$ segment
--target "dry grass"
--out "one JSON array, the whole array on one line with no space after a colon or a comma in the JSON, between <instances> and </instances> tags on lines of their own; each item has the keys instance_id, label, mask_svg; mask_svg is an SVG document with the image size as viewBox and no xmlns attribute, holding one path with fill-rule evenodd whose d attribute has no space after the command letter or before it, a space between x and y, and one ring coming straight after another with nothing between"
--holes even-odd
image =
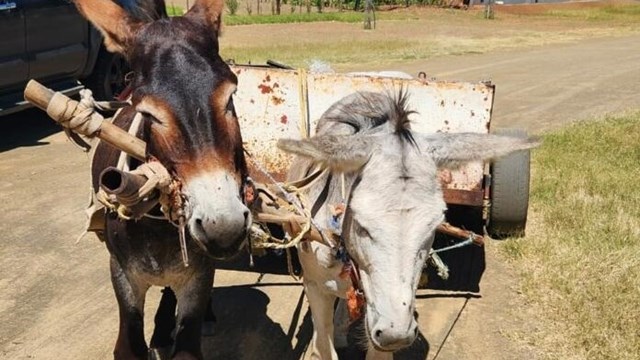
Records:
<instances>
[{"instance_id":1,"label":"dry grass","mask_svg":"<svg viewBox=\"0 0 640 360\"><path fill-rule=\"evenodd\" d=\"M548 359L637 359L640 352L640 188L637 184L640 174L640 143L636 137L640 132L640 112L616 117L608 117L591 122L574 125L545 137L543 146L534 153L531 204L532 217L526 238L503 243L502 249L521 271L524 280L520 286L532 305L546 322L548 327L526 337L546 353Z\"/></svg>"},{"instance_id":2,"label":"dry grass","mask_svg":"<svg viewBox=\"0 0 640 360\"><path fill-rule=\"evenodd\" d=\"M640 14L635 11L640 5L604 5L591 11L605 12L614 14L611 19L599 21L591 21L578 17L561 17L547 13L526 15L499 12L495 20L483 20L480 8L467 11L431 8L415 8L395 10L388 20L379 21L375 31L364 31L360 23L329 22L286 24L226 26L221 41L221 52L224 58L233 59L240 63L263 63L268 59L274 59L297 67L306 66L313 60L320 60L330 63L337 70L365 69L374 65L424 59L439 56L481 53L572 42L587 38L617 36L640 32ZM633 23L630 18L639 20Z\"/></svg>"}]
</instances>

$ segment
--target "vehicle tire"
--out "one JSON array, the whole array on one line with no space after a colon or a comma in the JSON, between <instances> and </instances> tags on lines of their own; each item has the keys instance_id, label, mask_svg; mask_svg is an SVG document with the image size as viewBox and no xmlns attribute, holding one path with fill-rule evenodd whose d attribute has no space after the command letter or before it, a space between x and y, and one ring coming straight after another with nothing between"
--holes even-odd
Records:
<instances>
[{"instance_id":1,"label":"vehicle tire","mask_svg":"<svg viewBox=\"0 0 640 360\"><path fill-rule=\"evenodd\" d=\"M529 197L530 167L530 150L522 150L498 159L491 164L490 205L487 232L493 239L502 239L510 237L520 237L524 236L527 217ZM521 137L527 137L526 131L520 129L499 129L493 134Z\"/></svg>"},{"instance_id":2,"label":"vehicle tire","mask_svg":"<svg viewBox=\"0 0 640 360\"><path fill-rule=\"evenodd\" d=\"M125 77L130 70L129 66L122 55L108 52L103 46L98 55L95 66L92 73L82 83L92 91L93 95L96 100L113 100L126 88Z\"/></svg>"}]
</instances>

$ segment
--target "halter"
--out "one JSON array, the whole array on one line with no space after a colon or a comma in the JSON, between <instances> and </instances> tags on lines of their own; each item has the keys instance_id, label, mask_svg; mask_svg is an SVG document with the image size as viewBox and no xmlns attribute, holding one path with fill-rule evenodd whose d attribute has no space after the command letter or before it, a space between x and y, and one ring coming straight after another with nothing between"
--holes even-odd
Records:
<instances>
[{"instance_id":1,"label":"halter","mask_svg":"<svg viewBox=\"0 0 640 360\"><path fill-rule=\"evenodd\" d=\"M349 208L349 203L355 182L352 184L347 194L345 173L340 173L340 183L341 199L339 203L335 204L326 204L323 206L329 206L331 211L331 215L329 219L328 227L332 234L338 238L337 245L331 247L334 254L335 259L340 260L344 266L339 276L344 279L348 276L351 282L351 286L347 291L347 306L349 313L350 320L353 322L359 319L362 315L362 307L367 303L359 273L359 268L357 262L351 258L345 246L343 233L344 231L343 227L344 217ZM317 208L322 203L322 198L318 197L315 202L313 208ZM330 186L330 180L329 178L325 187Z\"/></svg>"},{"instance_id":2,"label":"halter","mask_svg":"<svg viewBox=\"0 0 640 360\"><path fill-rule=\"evenodd\" d=\"M182 190L182 182L177 176L173 175L156 159L147 155L144 160L142 154L135 157L143 163L131 171L130 163L132 156L124 151L120 151L116 169L121 172L145 177L145 183L138 189L137 193L120 198L113 194L109 194L100 186L92 196L87 211L89 218L86 230L79 236L78 241L89 231L99 231L104 230L103 220L97 220L96 215L103 214L102 208L117 213L119 218L125 220L138 219L143 217L168 221L178 229L179 240L184 267L189 267L189 260L186 242L186 220L189 208L187 199ZM77 132L91 138L95 137L103 121L110 121L95 113L96 109L116 111L111 119L117 118L124 107L131 106L130 97L125 101L99 102L94 100L91 91L85 89L80 92L81 98L80 103L71 101L59 95L55 95L47 109L48 114L62 124L70 140L87 152L97 147L99 139L91 145L76 133ZM130 135L136 137L141 127L143 118L141 112L137 111L126 132ZM132 207L143 201L147 201L149 205L148 210L138 214L132 211ZM243 184L243 198L246 206L251 182L247 177ZM193 237L195 243L209 256L205 245ZM154 215L149 212L157 208L158 203L163 216ZM132 93L127 87L123 93Z\"/></svg>"}]
</instances>

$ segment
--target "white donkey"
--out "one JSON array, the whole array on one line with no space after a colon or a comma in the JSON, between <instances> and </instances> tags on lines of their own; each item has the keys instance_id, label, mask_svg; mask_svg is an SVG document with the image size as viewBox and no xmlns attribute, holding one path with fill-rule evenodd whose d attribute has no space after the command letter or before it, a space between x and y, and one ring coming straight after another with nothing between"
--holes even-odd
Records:
<instances>
[{"instance_id":1,"label":"white donkey","mask_svg":"<svg viewBox=\"0 0 640 360\"><path fill-rule=\"evenodd\" d=\"M426 135L410 132L408 116L413 113L406 108L407 97L401 91L399 95L372 93L358 93L345 97L325 112L319 122L317 136L304 140L280 140L279 148L299 155L291 166L289 179L300 179L317 167L329 168L329 172L307 190L312 215L318 225L336 229L350 258L357 267L358 281L366 299L364 324L367 338L367 359L392 359L393 352L411 345L419 333L414 315L417 284L433 241L436 228L443 221L446 208L437 174L438 168L454 168L470 161L486 160L536 146L536 140L469 133L450 134L440 133ZM303 271L303 280L313 319L312 359L338 359L334 346L334 304L336 297L345 298L352 285L350 277L345 275L345 262L338 247L330 247L318 242L303 242L298 249ZM345 212L336 210L342 202Z\"/></svg>"}]
</instances>

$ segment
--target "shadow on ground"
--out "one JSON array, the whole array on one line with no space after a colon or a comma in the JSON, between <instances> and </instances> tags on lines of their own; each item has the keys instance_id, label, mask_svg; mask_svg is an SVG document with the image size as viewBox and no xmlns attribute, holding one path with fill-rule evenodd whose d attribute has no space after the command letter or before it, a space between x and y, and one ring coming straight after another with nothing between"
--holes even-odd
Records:
<instances>
[{"instance_id":1,"label":"shadow on ground","mask_svg":"<svg viewBox=\"0 0 640 360\"><path fill-rule=\"evenodd\" d=\"M290 359L301 359L311 339L312 333L312 325L310 313L301 314L304 298L303 293L297 300L297 306L291 318L289 330L285 333L280 325L267 316L267 307L270 301L267 295L258 289L247 286L234 286L230 287L218 287L213 290L212 302L216 320L213 336L203 338L203 352L206 359L233 359L244 360L259 359L263 360ZM303 316L302 324L296 329L300 316Z\"/></svg>"},{"instance_id":2,"label":"shadow on ground","mask_svg":"<svg viewBox=\"0 0 640 360\"><path fill-rule=\"evenodd\" d=\"M270 301L267 295L258 288L250 286L232 286L228 287L218 287L213 290L212 302L216 320L213 336L203 338L202 348L205 359L270 360L297 360L303 358L308 349L313 332L311 315L308 309L302 314L304 302L304 293L299 297L288 328L286 332L267 315L267 308ZM351 326L349 334L350 347L337 350L341 360L364 360L367 354L357 345L363 337L362 323L356 323ZM425 359L429 351L429 344L421 333L412 346L393 355L395 360L412 360Z\"/></svg>"},{"instance_id":3,"label":"shadow on ground","mask_svg":"<svg viewBox=\"0 0 640 360\"><path fill-rule=\"evenodd\" d=\"M20 147L41 146L49 143L40 140L61 130L61 127L51 120L43 111L36 109L30 109L14 114L0 117L0 152L6 151Z\"/></svg>"}]
</instances>

